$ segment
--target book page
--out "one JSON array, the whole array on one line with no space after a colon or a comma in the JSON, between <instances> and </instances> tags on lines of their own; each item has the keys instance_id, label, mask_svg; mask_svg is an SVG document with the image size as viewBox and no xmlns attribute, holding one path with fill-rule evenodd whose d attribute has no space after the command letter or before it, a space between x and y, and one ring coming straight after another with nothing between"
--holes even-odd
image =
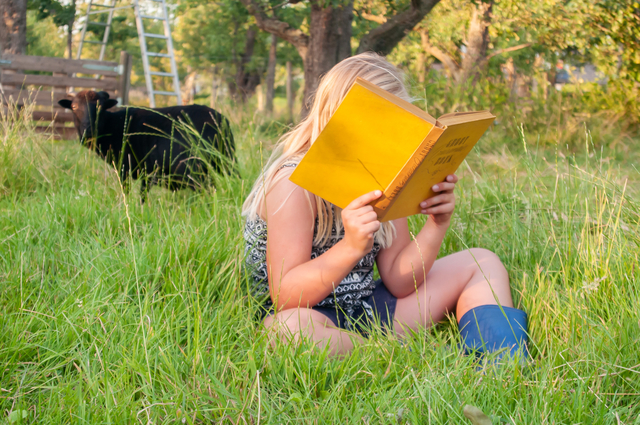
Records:
<instances>
[{"instance_id":1,"label":"book page","mask_svg":"<svg viewBox=\"0 0 640 425\"><path fill-rule=\"evenodd\" d=\"M443 181L447 175L454 173L473 147L495 119L494 115L484 119L448 126L399 194L385 212L383 220L387 221L420 213L419 203L433 195L432 186Z\"/></svg>"},{"instance_id":2,"label":"book page","mask_svg":"<svg viewBox=\"0 0 640 425\"><path fill-rule=\"evenodd\" d=\"M458 112L454 113L446 114L438 118L437 122L444 126L450 126L458 124L463 123L488 119L495 118L489 111L479 111L477 112Z\"/></svg>"},{"instance_id":3,"label":"book page","mask_svg":"<svg viewBox=\"0 0 640 425\"><path fill-rule=\"evenodd\" d=\"M389 101L423 119L431 124L436 125L436 119L426 112L411 103L404 100L384 90L372 83L360 77L355 81L359 84Z\"/></svg>"}]
</instances>

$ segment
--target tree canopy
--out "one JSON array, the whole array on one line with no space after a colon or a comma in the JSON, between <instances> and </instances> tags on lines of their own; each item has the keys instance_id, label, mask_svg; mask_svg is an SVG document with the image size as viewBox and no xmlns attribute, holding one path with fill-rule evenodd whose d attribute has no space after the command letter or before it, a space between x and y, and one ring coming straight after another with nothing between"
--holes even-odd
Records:
<instances>
[{"instance_id":1,"label":"tree canopy","mask_svg":"<svg viewBox=\"0 0 640 425\"><path fill-rule=\"evenodd\" d=\"M214 2L203 0L169 0L180 74L187 79L197 74L216 73L236 99L244 100L252 95L267 76L269 49L278 53L270 55L277 65L283 67L288 62L304 73L304 96L306 100L314 91L319 77L341 59L363 51L372 50L389 56L423 82L429 69L443 67L446 75L457 84L473 81L480 75L518 73L533 75L536 69L553 69L559 60L576 65L592 63L611 78L640 81L640 6L636 0L358 0L221 0ZM76 48L86 3L73 0L28 0L31 51L59 54L60 38L67 37L67 56ZM139 57L138 41L132 10L122 10L115 13L110 34L108 55L113 59L121 47ZM40 37L47 25L54 25L65 31L52 37ZM94 26L87 28L94 38L101 38L105 27ZM2 43L9 45L12 41L5 30ZM19 0L6 0L15 3L19 14ZM101 23L107 16L95 16ZM93 47L85 46L89 53Z\"/></svg>"}]
</instances>

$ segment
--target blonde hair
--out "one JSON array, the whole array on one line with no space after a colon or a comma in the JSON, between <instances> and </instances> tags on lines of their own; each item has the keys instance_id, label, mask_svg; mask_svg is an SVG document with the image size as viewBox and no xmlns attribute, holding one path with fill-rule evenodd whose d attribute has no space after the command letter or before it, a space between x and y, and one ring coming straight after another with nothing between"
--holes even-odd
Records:
<instances>
[{"instance_id":1,"label":"blonde hair","mask_svg":"<svg viewBox=\"0 0 640 425\"><path fill-rule=\"evenodd\" d=\"M314 97L312 106L307 116L296 126L280 138L261 175L256 181L243 206L242 214L248 219L253 220L259 217L259 211L263 211L260 204L265 201L266 194L284 177L283 173L277 173L284 164L297 164L307 152L340 104L358 76L395 95L408 101L412 101L405 87L403 73L384 58L374 53L368 52L345 59L333 67L321 80ZM314 237L313 245L320 246L325 244L331 235L333 223L340 232L342 225L340 209L321 198L307 192L309 202L315 202L317 214L317 230ZM391 222L383 223L376 235L376 241L384 247L390 246L395 234L395 228Z\"/></svg>"}]
</instances>

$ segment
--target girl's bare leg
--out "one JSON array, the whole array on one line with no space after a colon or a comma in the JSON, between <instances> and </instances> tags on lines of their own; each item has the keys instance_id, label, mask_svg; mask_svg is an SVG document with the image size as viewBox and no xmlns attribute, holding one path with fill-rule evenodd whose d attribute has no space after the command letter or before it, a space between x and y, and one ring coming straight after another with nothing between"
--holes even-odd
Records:
<instances>
[{"instance_id":1,"label":"girl's bare leg","mask_svg":"<svg viewBox=\"0 0 640 425\"><path fill-rule=\"evenodd\" d=\"M394 321L394 328L397 334L402 335L406 334L407 328L414 330L431 325L444 319L445 315L455 311L458 320L469 310L480 305L493 304L498 304L509 307L513 307L509 284L508 273L499 258L490 251L478 248L474 248L453 254L436 261L427 275L425 283L419 287L416 292L404 298L398 299ZM420 265L413 265L416 273L421 272Z\"/></svg>"},{"instance_id":2,"label":"girl's bare leg","mask_svg":"<svg viewBox=\"0 0 640 425\"><path fill-rule=\"evenodd\" d=\"M284 340L288 340L293 339L298 341L301 335L317 343L321 349L328 345L332 355L349 353L353 348L355 343L362 341L362 337L353 333L344 331L336 328L331 320L326 316L314 310L305 308L284 310L263 320L265 325L269 330L277 332L278 336Z\"/></svg>"},{"instance_id":3,"label":"girl's bare leg","mask_svg":"<svg viewBox=\"0 0 640 425\"><path fill-rule=\"evenodd\" d=\"M484 249L474 248L447 256L436 261L427 276L426 281L414 294L398 299L394 321L395 332L400 335L404 335L408 329L417 330L422 327L428 327L444 319L445 315L455 311L457 318L461 318L468 310L481 305L492 304L513 307L509 284L508 274L502 263L494 253ZM264 319L264 324L268 329L276 331L278 336L285 340L299 340L301 334L317 343L322 348L327 344L332 354L344 354L350 352L355 344L363 340L361 336L335 328L332 321L324 315L311 309L301 308L285 310ZM416 273L421 269L417 266Z\"/></svg>"}]
</instances>

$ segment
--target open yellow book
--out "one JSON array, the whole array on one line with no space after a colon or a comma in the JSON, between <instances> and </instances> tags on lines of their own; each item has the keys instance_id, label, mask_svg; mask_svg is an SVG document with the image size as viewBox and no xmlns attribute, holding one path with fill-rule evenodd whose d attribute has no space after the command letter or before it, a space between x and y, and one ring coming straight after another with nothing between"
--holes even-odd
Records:
<instances>
[{"instance_id":1,"label":"open yellow book","mask_svg":"<svg viewBox=\"0 0 640 425\"><path fill-rule=\"evenodd\" d=\"M384 194L372 204L380 221L387 221L420 213L419 203L433 195L432 186L443 181L446 176L455 172L466 156L495 119L489 111L446 114L437 119L408 102L363 79L358 78L315 142L306 154L290 177L292 182L343 209L353 200L366 193L378 189Z\"/></svg>"}]
</instances>

